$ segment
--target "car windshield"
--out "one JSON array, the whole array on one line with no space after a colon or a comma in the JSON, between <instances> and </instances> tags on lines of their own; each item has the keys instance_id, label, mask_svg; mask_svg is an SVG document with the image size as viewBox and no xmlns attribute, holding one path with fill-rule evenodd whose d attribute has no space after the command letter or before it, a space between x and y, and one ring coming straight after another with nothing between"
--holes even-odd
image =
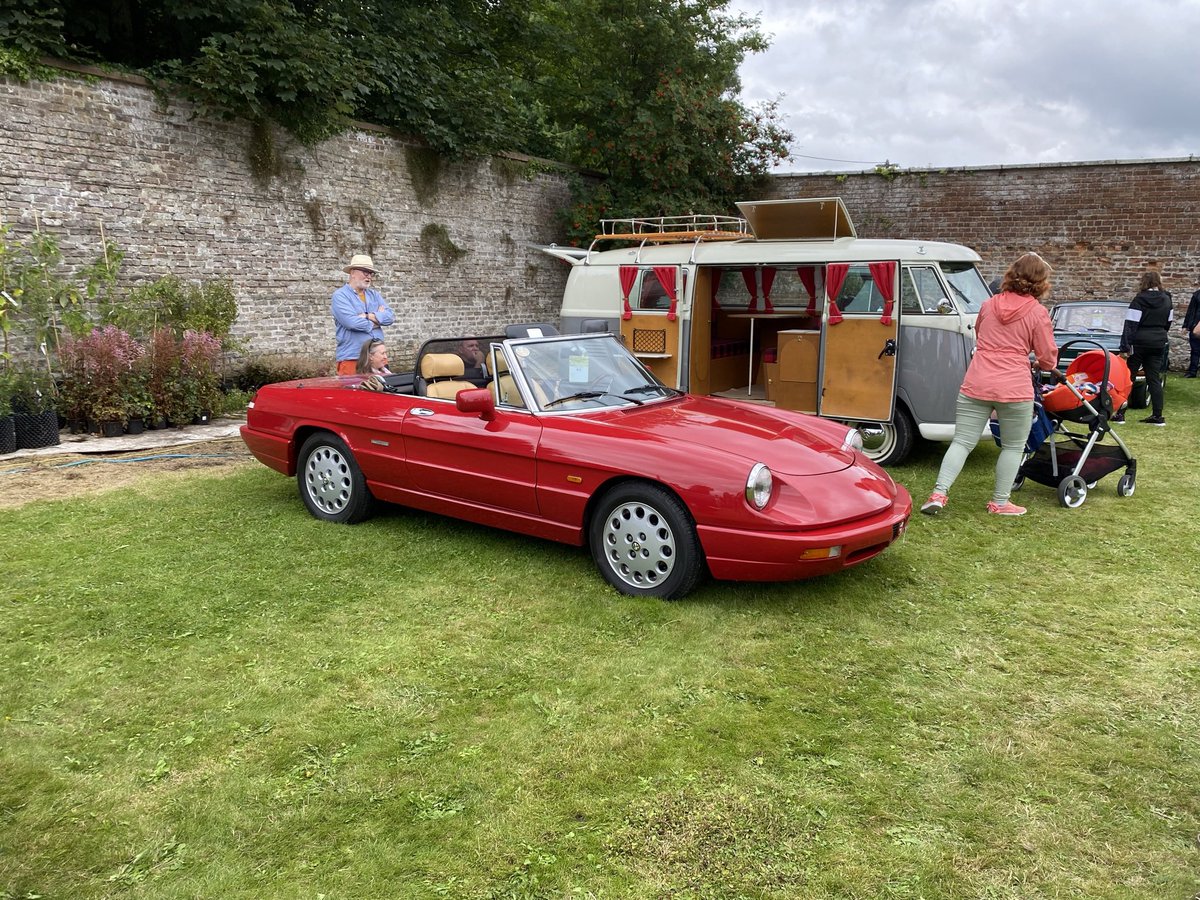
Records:
<instances>
[{"instance_id":1,"label":"car windshield","mask_svg":"<svg viewBox=\"0 0 1200 900\"><path fill-rule=\"evenodd\" d=\"M983 303L992 295L975 265L971 263L941 262L940 267L943 274L959 307L967 313L978 313Z\"/></svg>"},{"instance_id":2,"label":"car windshield","mask_svg":"<svg viewBox=\"0 0 1200 900\"><path fill-rule=\"evenodd\" d=\"M530 388L539 409L553 411L591 409L603 407L636 405L677 395L677 391L662 384L611 334L556 338L540 341L513 341L509 347L510 359Z\"/></svg>"},{"instance_id":3,"label":"car windshield","mask_svg":"<svg viewBox=\"0 0 1200 900\"><path fill-rule=\"evenodd\" d=\"M1054 330L1062 332L1120 334L1123 329L1127 306L1100 305L1081 302L1056 306L1053 311L1053 320Z\"/></svg>"}]
</instances>

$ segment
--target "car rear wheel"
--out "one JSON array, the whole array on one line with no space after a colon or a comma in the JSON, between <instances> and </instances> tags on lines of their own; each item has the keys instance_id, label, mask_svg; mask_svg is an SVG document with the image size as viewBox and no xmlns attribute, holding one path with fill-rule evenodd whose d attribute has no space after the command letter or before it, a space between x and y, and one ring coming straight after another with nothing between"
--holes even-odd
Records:
<instances>
[{"instance_id":1,"label":"car rear wheel","mask_svg":"<svg viewBox=\"0 0 1200 900\"><path fill-rule=\"evenodd\" d=\"M302 501L313 516L324 521L351 524L361 521L370 514L373 500L361 471L345 443L329 432L320 432L309 437L302 446L298 460L297 482Z\"/></svg>"},{"instance_id":2,"label":"car rear wheel","mask_svg":"<svg viewBox=\"0 0 1200 900\"><path fill-rule=\"evenodd\" d=\"M653 484L627 483L613 488L600 498L589 527L589 542L593 557L603 577L620 592L632 596L652 596L668 599L680 599L694 588L704 571L704 556L692 519L683 503L671 493Z\"/></svg>"}]
</instances>

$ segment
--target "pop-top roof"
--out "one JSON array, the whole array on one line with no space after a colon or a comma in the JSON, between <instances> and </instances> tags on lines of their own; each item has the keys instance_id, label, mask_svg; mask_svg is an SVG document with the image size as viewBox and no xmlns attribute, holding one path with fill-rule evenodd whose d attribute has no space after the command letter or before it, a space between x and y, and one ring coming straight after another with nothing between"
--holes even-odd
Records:
<instances>
[{"instance_id":1,"label":"pop-top roof","mask_svg":"<svg viewBox=\"0 0 1200 900\"><path fill-rule=\"evenodd\" d=\"M857 236L855 228L840 197L811 199L796 199L738 202L737 206L758 240L830 240Z\"/></svg>"}]
</instances>

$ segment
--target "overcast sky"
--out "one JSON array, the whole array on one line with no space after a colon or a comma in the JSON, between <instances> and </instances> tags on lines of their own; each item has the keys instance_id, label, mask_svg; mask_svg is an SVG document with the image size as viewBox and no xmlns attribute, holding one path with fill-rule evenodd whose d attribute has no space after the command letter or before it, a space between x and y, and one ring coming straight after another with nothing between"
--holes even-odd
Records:
<instances>
[{"instance_id":1,"label":"overcast sky","mask_svg":"<svg viewBox=\"0 0 1200 900\"><path fill-rule=\"evenodd\" d=\"M777 167L777 171L864 170L886 161L907 169L1200 156L1200 0L759 0L732 0L730 10L760 15L763 32L773 36L770 50L750 56L742 65L743 100L751 104L785 94L779 107L795 137L792 160Z\"/></svg>"}]
</instances>

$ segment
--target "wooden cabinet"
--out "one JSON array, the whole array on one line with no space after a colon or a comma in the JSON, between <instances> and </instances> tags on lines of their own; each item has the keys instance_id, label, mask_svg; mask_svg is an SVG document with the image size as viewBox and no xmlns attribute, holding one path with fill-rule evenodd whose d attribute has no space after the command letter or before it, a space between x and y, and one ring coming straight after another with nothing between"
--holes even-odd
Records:
<instances>
[{"instance_id":1,"label":"wooden cabinet","mask_svg":"<svg viewBox=\"0 0 1200 900\"><path fill-rule=\"evenodd\" d=\"M817 387L820 353L820 331L806 329L780 330L777 339L777 379L768 384L768 396L778 407L813 413L817 412Z\"/></svg>"}]
</instances>

